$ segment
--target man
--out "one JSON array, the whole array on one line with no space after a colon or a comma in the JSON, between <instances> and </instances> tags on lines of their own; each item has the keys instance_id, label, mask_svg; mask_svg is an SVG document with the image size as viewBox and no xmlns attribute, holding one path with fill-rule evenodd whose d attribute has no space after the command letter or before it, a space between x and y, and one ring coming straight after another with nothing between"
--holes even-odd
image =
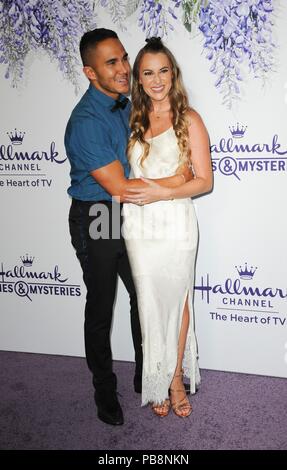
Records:
<instances>
[{"instance_id":1,"label":"man","mask_svg":"<svg viewBox=\"0 0 287 470\"><path fill-rule=\"evenodd\" d=\"M112 236L112 208L115 204L112 200L113 195L119 202L124 202L123 195L128 188L147 184L138 179L128 180L129 167L126 155L126 148L129 135L128 123L130 110L130 101L122 95L129 93L130 77L130 68L128 55L115 32L102 28L85 33L80 42L80 49L84 73L90 82L90 86L73 111L67 125L65 136L65 147L71 166L71 185L67 191L72 198L69 220L71 239L83 271L83 276L87 289L85 312L85 346L87 362L92 374L99 419L109 424L116 425L123 424L123 413L117 397L116 389L117 381L112 369L112 358L110 340L110 334L117 279L119 274L130 296L132 337L135 351L135 363L134 388L136 392L141 393L142 360L141 335L135 291L123 237L116 238ZM104 206L108 214L109 236L104 238L91 237L89 230L92 222L97 214L92 208L95 204ZM180 175L156 181L163 185L178 186L184 182Z\"/></svg>"}]
</instances>

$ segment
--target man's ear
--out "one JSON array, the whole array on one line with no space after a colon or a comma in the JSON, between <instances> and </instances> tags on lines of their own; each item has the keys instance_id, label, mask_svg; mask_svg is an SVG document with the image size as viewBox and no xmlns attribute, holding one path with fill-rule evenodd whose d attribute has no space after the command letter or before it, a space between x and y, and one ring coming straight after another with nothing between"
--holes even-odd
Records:
<instances>
[{"instance_id":1,"label":"man's ear","mask_svg":"<svg viewBox=\"0 0 287 470\"><path fill-rule=\"evenodd\" d=\"M86 76L89 80L97 80L97 76L95 72L92 67L88 66L84 66L83 69L83 71Z\"/></svg>"}]
</instances>

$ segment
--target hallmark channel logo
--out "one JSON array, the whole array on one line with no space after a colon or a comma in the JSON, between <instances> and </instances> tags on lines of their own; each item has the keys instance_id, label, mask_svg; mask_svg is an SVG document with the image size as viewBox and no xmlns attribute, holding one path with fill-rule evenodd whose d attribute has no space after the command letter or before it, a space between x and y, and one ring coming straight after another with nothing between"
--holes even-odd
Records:
<instances>
[{"instance_id":1,"label":"hallmark channel logo","mask_svg":"<svg viewBox=\"0 0 287 470\"><path fill-rule=\"evenodd\" d=\"M25 135L25 132L18 132L16 128L15 129L14 133L12 132L7 132L8 138L9 136L10 142L14 145L22 145L23 140Z\"/></svg>"},{"instance_id":2,"label":"hallmark channel logo","mask_svg":"<svg viewBox=\"0 0 287 470\"><path fill-rule=\"evenodd\" d=\"M7 140L7 144L0 144L0 179L0 187L23 187L27 188L44 187L50 187L52 183L52 179L47 178L46 169L48 164L63 164L67 159L66 155L64 158L60 157L59 153L56 149L56 145L53 140L46 149L36 149L28 150L25 146L25 140L26 132L16 128L12 131L6 132Z\"/></svg>"},{"instance_id":3,"label":"hallmark channel logo","mask_svg":"<svg viewBox=\"0 0 287 470\"><path fill-rule=\"evenodd\" d=\"M240 278L244 280L249 280L253 279L254 274L257 269L257 267L254 268L252 265L249 269L247 266L247 263L245 263L245 267L243 269L242 266L235 266L235 268L236 268Z\"/></svg>"},{"instance_id":4,"label":"hallmark channel logo","mask_svg":"<svg viewBox=\"0 0 287 470\"><path fill-rule=\"evenodd\" d=\"M229 129L233 138L240 139L238 138L243 138L247 128L247 126L239 126L239 124L237 121L237 125L236 127L234 126L230 127L229 125Z\"/></svg>"},{"instance_id":5,"label":"hallmark channel logo","mask_svg":"<svg viewBox=\"0 0 287 470\"><path fill-rule=\"evenodd\" d=\"M287 319L279 313L280 302L287 298L287 288L264 286L258 286L256 283L256 275L258 267L250 265L247 262L243 265L238 265L234 266L234 276L228 277L219 283L211 282L211 278L210 274L201 277L201 283L195 286L195 291L201 292L201 300L205 302L214 309L209 313L212 320L229 320L233 322L271 324L282 326L287 325Z\"/></svg>"},{"instance_id":6,"label":"hallmark channel logo","mask_svg":"<svg viewBox=\"0 0 287 470\"><path fill-rule=\"evenodd\" d=\"M57 264L50 270L34 270L34 257L27 254L20 257L21 263L15 265L11 268L6 268L3 262L1 263L0 280L0 294L15 294L20 297L25 297L31 301L34 295L47 295L72 296L81 296L80 286L68 283L68 277L63 277Z\"/></svg>"},{"instance_id":7,"label":"hallmark channel logo","mask_svg":"<svg viewBox=\"0 0 287 470\"><path fill-rule=\"evenodd\" d=\"M221 138L218 144L211 145L212 164L213 172L218 171L225 176L235 176L240 182L242 174L250 172L281 172L287 170L287 150L282 150L277 133L275 134L270 142L264 143L243 143L242 141L246 136L247 130L247 126L241 124L237 121L236 125L229 126L229 134L228 138Z\"/></svg>"}]
</instances>

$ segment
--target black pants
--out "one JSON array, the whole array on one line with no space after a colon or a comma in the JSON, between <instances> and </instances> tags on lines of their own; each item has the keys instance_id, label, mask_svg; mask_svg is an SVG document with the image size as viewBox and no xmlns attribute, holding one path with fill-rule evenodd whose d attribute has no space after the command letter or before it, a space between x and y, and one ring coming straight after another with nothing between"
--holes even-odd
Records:
<instances>
[{"instance_id":1,"label":"black pants","mask_svg":"<svg viewBox=\"0 0 287 470\"><path fill-rule=\"evenodd\" d=\"M95 240L89 235L89 229L91 222L97 220L97 216L89 216L90 207L98 203L80 201L73 199L69 215L69 224L72 243L75 249L83 271L83 277L87 290L84 331L85 335L85 347L88 366L93 375L93 383L96 389L116 387L116 377L112 369L112 358L110 336L118 273L121 278L130 296L131 328L135 352L136 374L142 374L142 358L141 335L136 295L129 262L123 238L115 239L111 237L112 209L112 203L108 201L101 201L100 204L104 204L104 208L108 213L110 227L108 239L99 238Z\"/></svg>"}]
</instances>

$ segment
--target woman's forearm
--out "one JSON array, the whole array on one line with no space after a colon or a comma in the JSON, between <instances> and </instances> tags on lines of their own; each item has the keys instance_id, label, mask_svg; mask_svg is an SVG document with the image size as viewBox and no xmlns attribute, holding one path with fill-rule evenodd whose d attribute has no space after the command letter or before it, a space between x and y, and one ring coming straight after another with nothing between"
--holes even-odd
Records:
<instances>
[{"instance_id":1,"label":"woman's forearm","mask_svg":"<svg viewBox=\"0 0 287 470\"><path fill-rule=\"evenodd\" d=\"M213 177L206 179L198 177L178 187L174 188L169 188L167 195L167 199L178 199L192 197L209 192L212 188L213 184Z\"/></svg>"}]
</instances>

